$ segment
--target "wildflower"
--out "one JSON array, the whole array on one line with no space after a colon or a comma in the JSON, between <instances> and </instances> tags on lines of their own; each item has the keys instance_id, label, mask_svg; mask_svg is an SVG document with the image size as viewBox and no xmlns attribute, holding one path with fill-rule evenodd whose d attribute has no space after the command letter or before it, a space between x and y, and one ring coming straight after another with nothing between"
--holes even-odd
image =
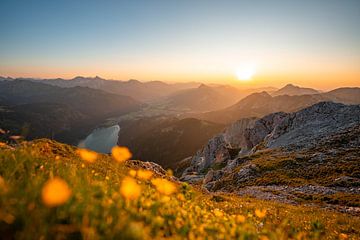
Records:
<instances>
[{"instance_id":1,"label":"wildflower","mask_svg":"<svg viewBox=\"0 0 360 240\"><path fill-rule=\"evenodd\" d=\"M177 191L176 185L171 182L165 179L160 178L156 178L151 181L154 186L156 187L157 191L161 193L162 194L166 195L170 195Z\"/></svg>"},{"instance_id":2,"label":"wildflower","mask_svg":"<svg viewBox=\"0 0 360 240\"><path fill-rule=\"evenodd\" d=\"M156 216L154 219L154 224L158 226L162 226L164 223L164 218L163 218L160 216Z\"/></svg>"},{"instance_id":3,"label":"wildflower","mask_svg":"<svg viewBox=\"0 0 360 240\"><path fill-rule=\"evenodd\" d=\"M124 147L114 146L111 151L112 155L112 156L116 161L120 162L124 162L132 157L132 155L128 148Z\"/></svg>"},{"instance_id":4,"label":"wildflower","mask_svg":"<svg viewBox=\"0 0 360 240\"><path fill-rule=\"evenodd\" d=\"M267 213L266 209L261 210L257 209L255 211L255 215L259 218L264 218L266 215L266 211Z\"/></svg>"},{"instance_id":5,"label":"wildflower","mask_svg":"<svg viewBox=\"0 0 360 240\"><path fill-rule=\"evenodd\" d=\"M223 212L220 210L216 208L216 210L215 208L213 212L216 217L222 217L223 216Z\"/></svg>"},{"instance_id":6,"label":"wildflower","mask_svg":"<svg viewBox=\"0 0 360 240\"><path fill-rule=\"evenodd\" d=\"M133 177L136 177L136 173L137 174L136 170L131 169L129 172L129 175Z\"/></svg>"},{"instance_id":7,"label":"wildflower","mask_svg":"<svg viewBox=\"0 0 360 240\"><path fill-rule=\"evenodd\" d=\"M98 155L96 152L90 150L84 149L78 149L77 152L81 158L85 161L92 163L97 159Z\"/></svg>"},{"instance_id":8,"label":"wildflower","mask_svg":"<svg viewBox=\"0 0 360 240\"><path fill-rule=\"evenodd\" d=\"M259 240L268 240L270 239L266 236L260 236Z\"/></svg>"},{"instance_id":9,"label":"wildflower","mask_svg":"<svg viewBox=\"0 0 360 240\"><path fill-rule=\"evenodd\" d=\"M0 177L0 193L4 192L5 194L7 191L7 186L3 177L1 175Z\"/></svg>"},{"instance_id":10,"label":"wildflower","mask_svg":"<svg viewBox=\"0 0 360 240\"><path fill-rule=\"evenodd\" d=\"M169 202L171 200L169 196L162 196L160 200L162 203Z\"/></svg>"},{"instance_id":11,"label":"wildflower","mask_svg":"<svg viewBox=\"0 0 360 240\"><path fill-rule=\"evenodd\" d=\"M130 177L125 177L121 183L120 192L123 197L128 200L135 200L140 196L141 192L141 187L137 184L136 180Z\"/></svg>"},{"instance_id":12,"label":"wildflower","mask_svg":"<svg viewBox=\"0 0 360 240\"><path fill-rule=\"evenodd\" d=\"M0 142L0 147L4 147L8 145L7 144L3 142Z\"/></svg>"},{"instance_id":13,"label":"wildflower","mask_svg":"<svg viewBox=\"0 0 360 240\"><path fill-rule=\"evenodd\" d=\"M186 200L183 194L179 193L177 196L177 199L181 201L185 201Z\"/></svg>"},{"instance_id":14,"label":"wildflower","mask_svg":"<svg viewBox=\"0 0 360 240\"><path fill-rule=\"evenodd\" d=\"M55 177L55 178L48 180L45 184L42 189L42 200L45 205L49 207L59 206L67 202L70 197L72 193L72 192L67 183L63 180L61 178Z\"/></svg>"},{"instance_id":15,"label":"wildflower","mask_svg":"<svg viewBox=\"0 0 360 240\"><path fill-rule=\"evenodd\" d=\"M344 240L348 239L348 235L344 233L340 233L342 234L339 234L339 239Z\"/></svg>"},{"instance_id":16,"label":"wildflower","mask_svg":"<svg viewBox=\"0 0 360 240\"><path fill-rule=\"evenodd\" d=\"M140 179L144 180L148 180L152 177L153 173L152 171L148 170L141 170L141 169L137 171L137 177Z\"/></svg>"},{"instance_id":17,"label":"wildflower","mask_svg":"<svg viewBox=\"0 0 360 240\"><path fill-rule=\"evenodd\" d=\"M237 223L244 223L246 219L246 217L242 215L237 215L236 218L235 217Z\"/></svg>"},{"instance_id":18,"label":"wildflower","mask_svg":"<svg viewBox=\"0 0 360 240\"><path fill-rule=\"evenodd\" d=\"M56 155L58 156L55 156L55 160L60 160L60 156Z\"/></svg>"},{"instance_id":19,"label":"wildflower","mask_svg":"<svg viewBox=\"0 0 360 240\"><path fill-rule=\"evenodd\" d=\"M171 169L167 169L166 174L166 175L170 177L173 176L173 171Z\"/></svg>"}]
</instances>

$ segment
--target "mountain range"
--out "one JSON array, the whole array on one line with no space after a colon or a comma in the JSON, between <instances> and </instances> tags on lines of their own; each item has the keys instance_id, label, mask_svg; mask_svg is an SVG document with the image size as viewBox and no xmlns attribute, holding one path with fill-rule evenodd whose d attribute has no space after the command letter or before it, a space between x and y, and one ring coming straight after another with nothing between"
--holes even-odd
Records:
<instances>
[{"instance_id":1,"label":"mountain range","mask_svg":"<svg viewBox=\"0 0 360 240\"><path fill-rule=\"evenodd\" d=\"M0 81L0 106L2 106L0 113L0 124L1 128L8 130L14 135L26 132L30 139L42 137L47 137L56 139L71 143L75 143L97 125L102 123L107 118L113 116L118 116L141 108L143 104L127 96L112 94L103 91L85 87L63 88L46 84L24 80L17 80L7 81Z\"/></svg>"},{"instance_id":2,"label":"mountain range","mask_svg":"<svg viewBox=\"0 0 360 240\"><path fill-rule=\"evenodd\" d=\"M72 79L67 80L59 78L55 79L25 79L27 80L45 83L50 85L57 86L65 88L70 88L78 86L81 87L87 87L102 90L111 93L120 95L129 96L139 101L144 102L150 102L156 99L170 95L170 94L183 89L191 88L199 86L201 84L196 82L178 83L170 84L159 81L155 81L143 82L133 79L127 81L113 80L107 80L97 76L92 78L93 77L85 77L79 76Z\"/></svg>"},{"instance_id":3,"label":"mountain range","mask_svg":"<svg viewBox=\"0 0 360 240\"><path fill-rule=\"evenodd\" d=\"M348 104L360 104L360 88L339 88L337 89L323 93L300 95L284 95L272 96L266 92L254 93L244 98L235 104L229 107L220 110L197 114L190 115L186 115L186 117L194 117L200 119L224 124L228 124L242 118L257 117L261 117L271 113L280 111L287 112L293 112L323 101L330 101Z\"/></svg>"}]
</instances>

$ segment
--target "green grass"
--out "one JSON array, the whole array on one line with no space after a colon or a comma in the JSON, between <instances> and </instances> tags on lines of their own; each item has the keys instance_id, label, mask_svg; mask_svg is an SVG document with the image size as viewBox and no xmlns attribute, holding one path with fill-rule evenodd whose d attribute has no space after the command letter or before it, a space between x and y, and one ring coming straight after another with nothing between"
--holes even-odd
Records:
<instances>
[{"instance_id":1,"label":"green grass","mask_svg":"<svg viewBox=\"0 0 360 240\"><path fill-rule=\"evenodd\" d=\"M149 181L137 181L141 186L141 196L136 200L126 201L119 192L121 180L127 175L129 170L143 167L141 162L129 161L125 164L116 163L110 156L103 155L94 163L86 163L78 157L73 147L47 140L39 140L20 144L15 148L6 146L0 148L0 175L4 181L0 185L0 238L31 239L161 239L165 238L182 239L300 239L337 239L341 236L356 239L360 238L360 219L357 217L312 207L296 206L235 196L230 194L207 194L185 183L176 182L179 191L169 197L162 196ZM72 190L72 196L64 205L51 208L45 206L42 201L41 194L44 183L56 175L66 181ZM255 209L267 209L265 218L260 218L255 215ZM244 222L238 220L237 215L245 216Z\"/></svg>"}]
</instances>

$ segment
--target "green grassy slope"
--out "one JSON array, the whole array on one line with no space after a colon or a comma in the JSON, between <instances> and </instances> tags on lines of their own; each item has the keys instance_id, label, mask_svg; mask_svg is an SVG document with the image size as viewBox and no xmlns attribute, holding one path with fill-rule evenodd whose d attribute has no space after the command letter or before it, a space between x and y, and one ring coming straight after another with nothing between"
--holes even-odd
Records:
<instances>
[{"instance_id":1,"label":"green grassy slope","mask_svg":"<svg viewBox=\"0 0 360 240\"><path fill-rule=\"evenodd\" d=\"M129 170L143 168L149 164L136 161L128 161L124 164L117 163L110 156L102 155L93 163L85 162L79 158L74 147L47 140L39 140L22 143L14 148L3 144L0 149L0 234L2 239L160 239L166 238L181 239L254 239L315 239L319 238L330 239L356 239L360 237L360 221L359 217L299 205L295 206L228 195L215 195L204 193L184 183L174 182L177 187L177 193L166 196L159 192L149 180L137 180L141 190L140 196L133 200L125 200L119 190L123 178L129 174ZM56 207L48 207L43 204L41 193L45 182L54 177L59 177L66 181L73 194L63 205ZM156 175L152 178L170 178L164 175ZM260 213L266 209L265 215Z\"/></svg>"}]
</instances>

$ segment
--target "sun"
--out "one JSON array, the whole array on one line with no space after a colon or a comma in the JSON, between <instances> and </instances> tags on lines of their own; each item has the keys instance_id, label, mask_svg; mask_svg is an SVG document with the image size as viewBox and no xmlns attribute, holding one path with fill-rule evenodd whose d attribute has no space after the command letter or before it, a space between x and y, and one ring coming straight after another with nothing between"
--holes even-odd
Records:
<instances>
[{"instance_id":1,"label":"sun","mask_svg":"<svg viewBox=\"0 0 360 240\"><path fill-rule=\"evenodd\" d=\"M255 74L256 72L256 65L252 63L247 63L249 64L243 64L239 66L236 70L236 75L239 81L250 81Z\"/></svg>"}]
</instances>

